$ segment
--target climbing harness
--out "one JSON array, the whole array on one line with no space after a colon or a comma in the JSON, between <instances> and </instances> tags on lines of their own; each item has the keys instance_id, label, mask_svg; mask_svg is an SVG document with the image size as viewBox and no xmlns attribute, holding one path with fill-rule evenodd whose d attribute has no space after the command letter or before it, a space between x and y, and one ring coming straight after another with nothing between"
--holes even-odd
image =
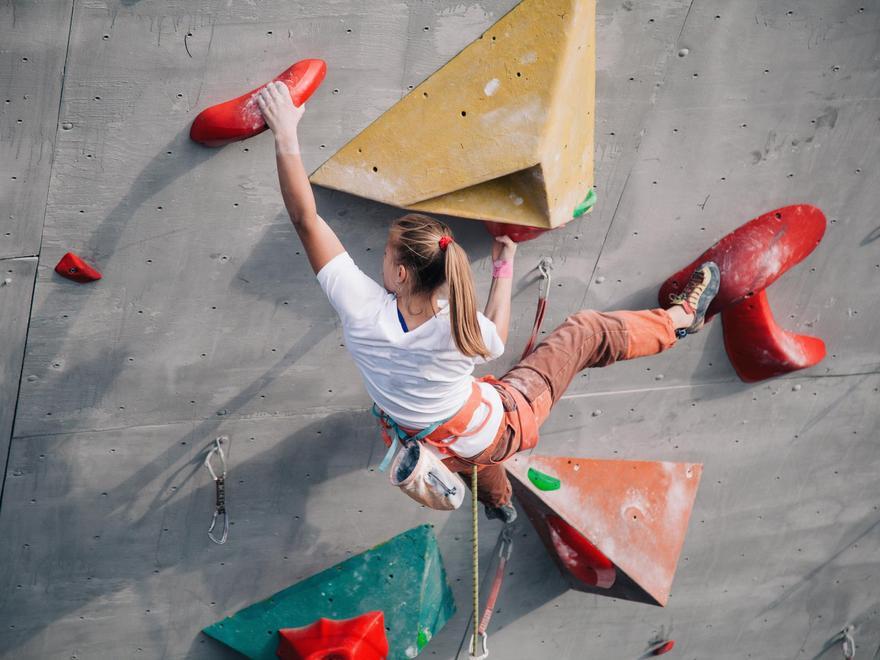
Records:
<instances>
[{"instance_id":1,"label":"climbing harness","mask_svg":"<svg viewBox=\"0 0 880 660\"><path fill-rule=\"evenodd\" d=\"M404 428L398 425L394 419L374 404L371 410L380 425L382 436L388 450L378 469L384 472L390 464L393 470L388 474L391 484L400 488L411 498L428 507L439 510L457 509L463 503L465 486L461 478L451 471L433 451L422 446L423 442L436 448L442 454L453 454L448 447L459 438L479 433L491 418L487 414L475 430L468 431L468 426L479 406L488 406L478 382L474 381L470 395L464 405L452 416L418 431ZM498 436L505 430L499 426ZM491 376L479 380L490 381Z\"/></svg>"},{"instance_id":2,"label":"climbing harness","mask_svg":"<svg viewBox=\"0 0 880 660\"><path fill-rule=\"evenodd\" d=\"M389 416L374 403L372 407L372 414L377 418L383 438L388 446L388 450L378 468L380 472L384 472L391 463L398 449L409 442L422 440L435 431L450 418L437 422L414 434L410 435L403 429ZM394 431L394 437L392 438L389 431Z\"/></svg>"},{"instance_id":3,"label":"climbing harness","mask_svg":"<svg viewBox=\"0 0 880 660\"><path fill-rule=\"evenodd\" d=\"M531 353L535 346L544 319L551 282L551 271L553 267L553 262L551 257L542 257L537 267L542 277L542 279L539 289L539 294L535 318L530 336L520 359L524 358Z\"/></svg>"},{"instance_id":4,"label":"climbing harness","mask_svg":"<svg viewBox=\"0 0 880 660\"><path fill-rule=\"evenodd\" d=\"M229 521L225 501L225 481L227 470L227 465L222 443L228 441L228 436L218 436L206 456L204 464L215 484L216 489L215 506L210 527L208 531L208 536L211 541L217 544L224 544L227 540L229 528ZM214 531L219 517L222 517L223 532L219 538L215 536ZM215 456L219 458L220 469L217 473L212 464L212 460Z\"/></svg>"}]
</instances>

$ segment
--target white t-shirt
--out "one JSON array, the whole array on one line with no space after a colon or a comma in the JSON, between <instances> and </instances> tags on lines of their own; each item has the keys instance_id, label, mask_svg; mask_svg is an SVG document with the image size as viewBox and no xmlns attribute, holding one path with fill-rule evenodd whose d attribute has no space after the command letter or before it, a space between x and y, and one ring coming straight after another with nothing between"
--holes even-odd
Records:
<instances>
[{"instance_id":1,"label":"white t-shirt","mask_svg":"<svg viewBox=\"0 0 880 660\"><path fill-rule=\"evenodd\" d=\"M480 357L466 357L458 351L452 335L447 301L438 299L439 313L409 332L404 332L399 320L396 296L361 271L345 251L333 258L317 274L318 281L341 319L346 346L361 371L367 391L374 402L403 428L422 429L454 415L466 402L472 391L474 365L488 361ZM489 416L481 432L461 437L448 447L460 456L470 457L485 449L495 437L503 414L501 400L495 388L486 383L479 383L486 405L481 404L472 417L467 431L475 429ZM490 360L498 357L504 352L504 346L493 322L478 312L478 317L484 341L491 354Z\"/></svg>"}]
</instances>

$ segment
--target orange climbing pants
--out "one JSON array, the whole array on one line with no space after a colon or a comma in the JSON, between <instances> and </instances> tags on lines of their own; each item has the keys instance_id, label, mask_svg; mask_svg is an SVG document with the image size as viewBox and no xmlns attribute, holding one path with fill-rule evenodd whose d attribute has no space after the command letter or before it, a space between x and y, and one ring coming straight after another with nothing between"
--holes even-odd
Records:
<instances>
[{"instance_id":1,"label":"orange climbing pants","mask_svg":"<svg viewBox=\"0 0 880 660\"><path fill-rule=\"evenodd\" d=\"M673 346L677 342L672 321L663 309L638 311L620 311L604 313L591 310L583 310L570 316L538 345L535 350L518 363L494 385L499 392L505 412L502 422L503 429L489 447L473 457L450 457L443 460L451 470L462 473L466 483L470 484L469 475L474 464L478 466L478 499L493 508L507 503L511 500L512 489L502 462L516 453L537 444L537 428L548 416L551 408L561 397L577 373L585 368L607 366L617 361L657 354ZM517 399L528 409L518 410ZM524 429L531 435L535 437L524 437Z\"/></svg>"}]
</instances>

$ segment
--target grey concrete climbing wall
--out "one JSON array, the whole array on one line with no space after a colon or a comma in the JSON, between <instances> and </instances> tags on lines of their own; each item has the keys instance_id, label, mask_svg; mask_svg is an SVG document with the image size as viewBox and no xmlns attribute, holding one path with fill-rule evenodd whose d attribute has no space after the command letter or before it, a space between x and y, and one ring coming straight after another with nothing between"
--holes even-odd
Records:
<instances>
[{"instance_id":1,"label":"grey concrete climbing wall","mask_svg":"<svg viewBox=\"0 0 880 660\"><path fill-rule=\"evenodd\" d=\"M423 654L455 658L469 616L469 515L421 510L389 487L375 470L382 452L356 369L342 347L339 325L315 282L280 202L269 135L211 151L188 142L187 127L200 109L263 83L299 58L320 57L328 62L328 77L310 102L301 128L306 166L313 169L517 3L513 0L490 2L266 2L59 0L0 7L0 192L0 323L0 466L10 445L0 508L0 655L4 658L233 658L199 628L421 522L434 522L460 611ZM532 324L537 259L552 255L555 266L547 328L578 308L651 307L660 282L727 232L767 210L801 201L818 205L830 218L826 238L812 255L767 290L778 320L789 329L823 336L829 347L827 360L810 370L749 386L738 381L724 354L718 321L665 355L582 374L544 428L541 452L560 455L702 462L704 474L669 605L663 609L569 591L532 530L523 523L491 633L492 658L639 658L656 638L676 639L675 658L839 658L838 631L851 623L859 657L872 657L880 646L880 513L877 502L880 360L876 299L880 277L880 185L880 5L866 0L600 2L597 7L596 209L593 214L520 247L509 352L491 370L500 373L515 360ZM397 210L331 191L317 190L318 206L362 268L378 275L387 226ZM215 436L228 434L230 538L223 547L207 540L214 489L200 461ZM488 238L478 223L452 220L458 240L470 251L482 296L488 291ZM53 265L72 249L105 273L99 283L78 286L53 274ZM497 527L482 525L484 561L488 561Z\"/></svg>"}]
</instances>

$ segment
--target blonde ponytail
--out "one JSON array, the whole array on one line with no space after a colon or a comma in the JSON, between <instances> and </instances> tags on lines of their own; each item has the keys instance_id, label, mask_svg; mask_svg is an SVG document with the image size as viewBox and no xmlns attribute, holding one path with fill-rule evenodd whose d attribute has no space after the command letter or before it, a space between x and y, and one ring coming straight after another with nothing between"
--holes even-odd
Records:
<instances>
[{"instance_id":1,"label":"blonde ponytail","mask_svg":"<svg viewBox=\"0 0 880 660\"><path fill-rule=\"evenodd\" d=\"M478 319L475 291L471 269L466 253L457 243L451 241L446 248L445 263L445 273L449 291L450 319L454 341L460 352L467 356L488 358L490 354L483 339Z\"/></svg>"},{"instance_id":2,"label":"blonde ponytail","mask_svg":"<svg viewBox=\"0 0 880 660\"><path fill-rule=\"evenodd\" d=\"M464 356L489 358L490 353L483 339L478 318L474 282L467 254L452 238L451 230L444 224L426 215L411 213L396 220L391 229L397 262L405 266L411 277L411 294L434 294L444 283L448 285L451 332L457 348Z\"/></svg>"}]
</instances>

